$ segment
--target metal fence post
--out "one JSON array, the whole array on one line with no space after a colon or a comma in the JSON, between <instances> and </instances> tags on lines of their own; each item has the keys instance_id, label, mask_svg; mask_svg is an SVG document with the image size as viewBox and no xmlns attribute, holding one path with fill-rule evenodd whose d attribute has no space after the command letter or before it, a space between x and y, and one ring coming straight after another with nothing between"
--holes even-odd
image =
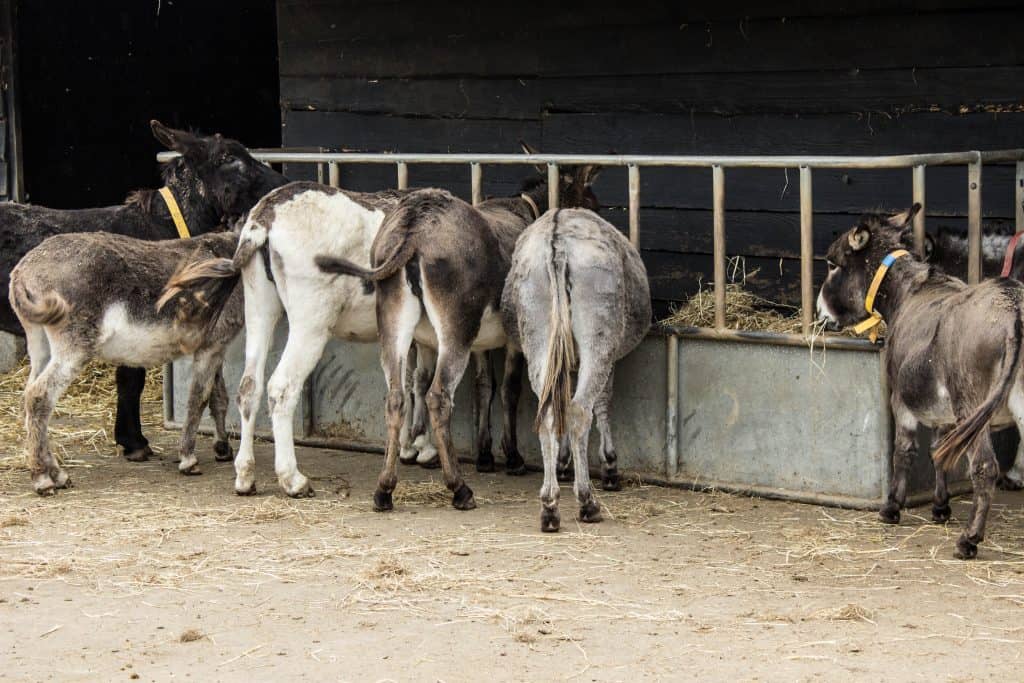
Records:
<instances>
[{"instance_id":1,"label":"metal fence post","mask_svg":"<svg viewBox=\"0 0 1024 683\"><path fill-rule=\"evenodd\" d=\"M639 167L634 164L628 165L628 190L629 212L629 238L631 243L635 248L639 249L639 202L640 184Z\"/></svg>"},{"instance_id":2,"label":"metal fence post","mask_svg":"<svg viewBox=\"0 0 1024 683\"><path fill-rule=\"evenodd\" d=\"M813 279L813 212L812 171L810 166L800 166L800 208L801 282L801 299L802 331L805 336L810 336L813 319L814 296Z\"/></svg>"},{"instance_id":3,"label":"metal fence post","mask_svg":"<svg viewBox=\"0 0 1024 683\"><path fill-rule=\"evenodd\" d=\"M666 354L667 352L666 373L667 388L666 399L666 477L670 480L676 476L678 469L679 446L678 441L678 423L679 407L678 403L679 373L679 364L678 337L672 332L667 337Z\"/></svg>"},{"instance_id":4,"label":"metal fence post","mask_svg":"<svg viewBox=\"0 0 1024 683\"><path fill-rule=\"evenodd\" d=\"M336 162L330 162L328 166L329 174L329 185L336 188L340 187L340 165Z\"/></svg>"},{"instance_id":5,"label":"metal fence post","mask_svg":"<svg viewBox=\"0 0 1024 683\"><path fill-rule=\"evenodd\" d=\"M1015 230L1018 232L1024 230L1024 160L1016 162L1015 203Z\"/></svg>"},{"instance_id":6,"label":"metal fence post","mask_svg":"<svg viewBox=\"0 0 1024 683\"><path fill-rule=\"evenodd\" d=\"M471 164L471 201L474 206L482 202L482 168L480 164L475 162Z\"/></svg>"},{"instance_id":7,"label":"metal fence post","mask_svg":"<svg viewBox=\"0 0 1024 683\"><path fill-rule=\"evenodd\" d=\"M725 203L724 170L720 165L714 165L712 169L713 173L713 237L715 324L716 329L724 329L726 325L726 282Z\"/></svg>"},{"instance_id":8,"label":"metal fence post","mask_svg":"<svg viewBox=\"0 0 1024 683\"><path fill-rule=\"evenodd\" d=\"M403 190L408 188L408 164L405 162L398 162L396 171L397 175L397 189Z\"/></svg>"},{"instance_id":9,"label":"metal fence post","mask_svg":"<svg viewBox=\"0 0 1024 683\"><path fill-rule=\"evenodd\" d=\"M982 270L981 265L981 201L982 167L980 153L974 152L976 159L968 164L968 283L972 284L977 283L981 280Z\"/></svg>"},{"instance_id":10,"label":"metal fence post","mask_svg":"<svg viewBox=\"0 0 1024 683\"><path fill-rule=\"evenodd\" d=\"M549 209L554 209L559 207L559 191L560 187L559 168L557 164L550 162L547 166L547 176L549 200Z\"/></svg>"},{"instance_id":11,"label":"metal fence post","mask_svg":"<svg viewBox=\"0 0 1024 683\"><path fill-rule=\"evenodd\" d=\"M926 186L925 182L926 166L922 165L915 165L912 172L912 201L921 205L922 209L916 214L913 220L914 249L918 257L923 259L925 255L925 210Z\"/></svg>"}]
</instances>

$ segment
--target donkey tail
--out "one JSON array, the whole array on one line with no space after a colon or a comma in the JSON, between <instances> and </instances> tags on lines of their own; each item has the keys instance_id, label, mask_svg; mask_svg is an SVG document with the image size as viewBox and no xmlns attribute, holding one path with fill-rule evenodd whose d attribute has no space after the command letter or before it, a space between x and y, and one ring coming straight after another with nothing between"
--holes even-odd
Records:
<instances>
[{"instance_id":1,"label":"donkey tail","mask_svg":"<svg viewBox=\"0 0 1024 683\"><path fill-rule=\"evenodd\" d=\"M233 258L213 258L196 261L185 261L179 265L166 284L157 304L157 310L161 311L169 302L178 300L178 318L190 319L195 316L216 318L240 279L242 269L266 243L268 238L268 229L249 218L242 230Z\"/></svg>"},{"instance_id":2,"label":"donkey tail","mask_svg":"<svg viewBox=\"0 0 1024 683\"><path fill-rule=\"evenodd\" d=\"M30 293L21 280L14 278L10 286L10 298L12 307L21 319L30 323L46 326L52 326L59 325L66 321L71 310L71 305L56 291L49 291L37 298Z\"/></svg>"},{"instance_id":3,"label":"donkey tail","mask_svg":"<svg viewBox=\"0 0 1024 683\"><path fill-rule=\"evenodd\" d=\"M376 268L365 268L349 260L339 257L328 256L322 254L315 257L314 261L319 270L325 273L346 275L356 277L366 282L376 282L390 278L408 263L415 251L406 240L397 248Z\"/></svg>"},{"instance_id":4,"label":"donkey tail","mask_svg":"<svg viewBox=\"0 0 1024 683\"><path fill-rule=\"evenodd\" d=\"M568 266L566 253L552 245L552 255L547 264L547 270L551 294L549 332L543 388L540 393L535 429L539 429L545 410L551 408L555 433L560 440L565 435L569 408L572 398L572 386L571 373L576 363L576 349L573 335L567 277Z\"/></svg>"},{"instance_id":5,"label":"donkey tail","mask_svg":"<svg viewBox=\"0 0 1024 683\"><path fill-rule=\"evenodd\" d=\"M954 427L937 446L932 456L936 467L948 470L955 466L964 452L974 444L999 408L1005 404L1016 380L1020 368L1022 339L1024 332L1019 310L1015 322L1013 334L1008 337L1004 349L1002 369L997 381L982 404L970 415Z\"/></svg>"}]
</instances>

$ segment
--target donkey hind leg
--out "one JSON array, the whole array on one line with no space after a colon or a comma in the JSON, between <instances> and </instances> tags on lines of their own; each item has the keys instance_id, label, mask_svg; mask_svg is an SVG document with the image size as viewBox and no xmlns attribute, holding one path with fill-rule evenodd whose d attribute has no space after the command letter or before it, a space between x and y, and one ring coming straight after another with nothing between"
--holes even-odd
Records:
<instances>
[{"instance_id":1,"label":"donkey hind leg","mask_svg":"<svg viewBox=\"0 0 1024 683\"><path fill-rule=\"evenodd\" d=\"M977 545L983 541L988 513L994 493L999 471L999 467L991 441L990 430L986 427L968 453L970 472L974 494L973 507L969 517L969 524L957 541L955 556L960 559L971 559L977 556Z\"/></svg>"},{"instance_id":2,"label":"donkey hind leg","mask_svg":"<svg viewBox=\"0 0 1024 683\"><path fill-rule=\"evenodd\" d=\"M475 443L476 447L475 466L478 472L487 473L494 472L495 468L490 427L490 420L491 408L494 395L494 378L488 352L473 352L474 366L474 411L477 429Z\"/></svg>"},{"instance_id":3,"label":"donkey hind leg","mask_svg":"<svg viewBox=\"0 0 1024 683\"><path fill-rule=\"evenodd\" d=\"M594 412L596 424L600 437L600 446L602 457L602 489L606 491L621 491L621 477L617 465L617 456L613 443L609 416L610 406L613 390L614 370L609 375L604 387L595 404Z\"/></svg>"},{"instance_id":4,"label":"donkey hind leg","mask_svg":"<svg viewBox=\"0 0 1024 683\"><path fill-rule=\"evenodd\" d=\"M431 441L431 430L429 426L429 417L426 402L426 394L432 382L436 368L437 356L436 351L420 344L416 344L417 350L417 365L414 375L414 380L412 393L413 401L409 408L412 415L411 437L413 438L413 447L417 452L415 463L427 469L432 469L440 467L440 461L438 452Z\"/></svg>"},{"instance_id":5,"label":"donkey hind leg","mask_svg":"<svg viewBox=\"0 0 1024 683\"><path fill-rule=\"evenodd\" d=\"M214 382L208 403L210 412L214 421L216 438L214 445L215 459L220 462L232 461L233 456L226 427L226 416L229 404L229 399L225 382L223 376L222 362L218 367L214 378Z\"/></svg>"},{"instance_id":6,"label":"donkey hind leg","mask_svg":"<svg viewBox=\"0 0 1024 683\"><path fill-rule=\"evenodd\" d=\"M473 493L462 477L450 433L454 393L469 363L470 352L468 348L446 348L442 333L438 333L440 347L434 380L427 394L427 406L441 462L443 475L446 485L453 493L453 506L460 510L470 510L476 507Z\"/></svg>"},{"instance_id":7,"label":"donkey hind leg","mask_svg":"<svg viewBox=\"0 0 1024 683\"><path fill-rule=\"evenodd\" d=\"M938 524L944 524L949 521L952 513L949 503L949 495L947 483L948 479L948 473L941 467L935 466L935 485L932 510L932 521ZM932 438L933 443L939 443L950 428L943 428L941 429L936 429Z\"/></svg>"},{"instance_id":8,"label":"donkey hind leg","mask_svg":"<svg viewBox=\"0 0 1024 683\"><path fill-rule=\"evenodd\" d=\"M1010 469L1000 475L998 485L1000 489L1014 491L1024 489L1024 390L1018 385L1013 388L1008 399L1008 407L1013 416L1020 435L1020 440L1014 462Z\"/></svg>"},{"instance_id":9,"label":"donkey hind leg","mask_svg":"<svg viewBox=\"0 0 1024 683\"><path fill-rule=\"evenodd\" d=\"M895 434L892 461L892 476L886 501L878 512L880 521L890 524L898 524L901 516L901 509L905 506L906 498L907 479L910 467L917 453L916 434L918 421L894 392L891 402L895 426Z\"/></svg>"},{"instance_id":10,"label":"donkey hind leg","mask_svg":"<svg viewBox=\"0 0 1024 683\"><path fill-rule=\"evenodd\" d=\"M316 326L303 324L301 320L291 321L288 340L281 358L268 383L267 391L274 438L275 470L280 485L289 497L311 497L315 494L307 477L298 470L296 461L293 431L293 419L295 410L302 395L306 380L319 360L329 337L329 331Z\"/></svg>"},{"instance_id":11,"label":"donkey hind leg","mask_svg":"<svg viewBox=\"0 0 1024 683\"><path fill-rule=\"evenodd\" d=\"M524 357L521 351L508 345L506 350L504 370L501 388L503 423L502 448L505 458L505 468L506 474L516 476L526 474L525 462L518 450L517 428L518 404L521 395L524 366Z\"/></svg>"},{"instance_id":12,"label":"donkey hind leg","mask_svg":"<svg viewBox=\"0 0 1024 683\"><path fill-rule=\"evenodd\" d=\"M182 474L191 475L201 474L195 451L195 441L200 421L207 403L212 401L212 393L222 358L222 354L202 351L195 354L189 391L185 423L181 433L179 451L179 470Z\"/></svg>"},{"instance_id":13,"label":"donkey hind leg","mask_svg":"<svg viewBox=\"0 0 1024 683\"><path fill-rule=\"evenodd\" d=\"M51 337L51 359L43 371L25 388L26 447L29 467L34 489L39 495L50 495L57 489L71 486L70 478L51 453L48 438L48 423L57 401L83 367L87 356L78 348L54 348Z\"/></svg>"},{"instance_id":14,"label":"donkey hind leg","mask_svg":"<svg viewBox=\"0 0 1024 683\"><path fill-rule=\"evenodd\" d=\"M245 322L245 364L238 390L238 401L241 425L238 451L235 457L235 491L240 495L250 495L256 493L254 448L255 426L265 382L265 369L275 329L283 311L283 307L274 285L266 276L262 262L258 259L259 263L247 265L243 270Z\"/></svg>"},{"instance_id":15,"label":"donkey hind leg","mask_svg":"<svg viewBox=\"0 0 1024 683\"><path fill-rule=\"evenodd\" d=\"M541 445L543 465L544 478L540 493L541 503L541 532L557 532L560 528L560 518L559 505L560 487L556 472L556 463L559 447L559 441L554 432L553 425L553 418L549 408L540 421L538 432Z\"/></svg>"},{"instance_id":16,"label":"donkey hind leg","mask_svg":"<svg viewBox=\"0 0 1024 683\"><path fill-rule=\"evenodd\" d=\"M414 406L405 406L408 389L407 382L408 378L403 365L408 362L413 335L420 316L420 305L417 298L403 288L388 283L389 294L384 294L387 290L378 292L378 318L381 322L381 362L387 386L386 405L386 423L388 432L384 462L374 497L374 511L385 512L393 509L393 491L397 483L397 460L400 448L401 433L405 409L412 413ZM422 360L422 353L417 357Z\"/></svg>"},{"instance_id":17,"label":"donkey hind leg","mask_svg":"<svg viewBox=\"0 0 1024 683\"><path fill-rule=\"evenodd\" d=\"M593 497L589 471L588 448L589 437L595 406L607 386L612 366L612 361L603 354L596 356L584 347L581 351L580 365L576 389L569 410L568 431L570 448L573 458L575 474L574 490L579 504L579 519L584 522L598 522L602 519L599 505Z\"/></svg>"},{"instance_id":18,"label":"donkey hind leg","mask_svg":"<svg viewBox=\"0 0 1024 683\"><path fill-rule=\"evenodd\" d=\"M141 395L144 389L146 372L144 368L118 366L115 374L117 389L117 406L115 420L115 442L123 448L124 457L129 461L138 462L147 460L153 453L146 438L142 433L140 409Z\"/></svg>"}]
</instances>

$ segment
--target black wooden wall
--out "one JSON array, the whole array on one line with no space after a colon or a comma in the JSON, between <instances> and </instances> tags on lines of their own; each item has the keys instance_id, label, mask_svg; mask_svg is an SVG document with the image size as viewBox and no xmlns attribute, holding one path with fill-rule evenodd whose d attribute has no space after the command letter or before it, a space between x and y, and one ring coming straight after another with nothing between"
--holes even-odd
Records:
<instances>
[{"instance_id":1,"label":"black wooden wall","mask_svg":"<svg viewBox=\"0 0 1024 683\"><path fill-rule=\"evenodd\" d=\"M849 0L841 3L782 0L761 3L689 2L554 3L525 0L513 4L361 1L277 0L284 144L378 151L435 152L511 152L522 138L552 153L813 154L877 154L1024 147L1024 13L1011 2ZM684 298L711 275L711 175L709 170L642 171L641 245L660 309ZM774 300L798 300L798 172L732 171L726 174L728 253L743 256L750 284ZM907 206L910 201L910 171L818 172L814 179L816 252L821 255L835 234L866 208ZM929 225L963 226L966 212L966 169L931 169L927 175ZM984 172L983 197L987 222L1013 218L1012 169L991 167ZM626 170L605 171L597 187L607 218L625 226ZM412 167L410 184L446 186L468 195L470 174L467 168ZM365 189L394 184L393 169L343 169L343 185ZM513 193L517 171L485 168L488 194Z\"/></svg>"}]
</instances>

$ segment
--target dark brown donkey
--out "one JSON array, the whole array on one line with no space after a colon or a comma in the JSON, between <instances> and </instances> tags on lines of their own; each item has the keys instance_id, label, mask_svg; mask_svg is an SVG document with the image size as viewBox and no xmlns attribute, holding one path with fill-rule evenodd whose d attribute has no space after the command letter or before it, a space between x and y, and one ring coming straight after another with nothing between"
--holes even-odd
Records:
<instances>
[{"instance_id":1,"label":"dark brown donkey","mask_svg":"<svg viewBox=\"0 0 1024 683\"><path fill-rule=\"evenodd\" d=\"M484 201L475 207L440 189L418 190L407 195L384 220L371 251L371 270L348 261L321 255L315 261L324 272L357 276L375 284L378 324L382 347L382 363L388 388L386 405L388 440L385 462L373 500L376 511L392 510L392 492L398 480L396 467L406 388L405 360L413 340L438 351L436 370L426 400L446 484L453 493L453 506L464 511L476 507L472 492L463 479L451 444L450 427L453 394L467 367L471 353L504 347L507 341L501 320L500 299L518 235L547 209L548 187L543 175L524 184L521 195ZM589 188L599 169L589 166L566 169L560 177L559 204L597 209L597 201Z\"/></svg>"},{"instance_id":2,"label":"dark brown donkey","mask_svg":"<svg viewBox=\"0 0 1024 683\"><path fill-rule=\"evenodd\" d=\"M883 272L873 308L887 321L886 368L891 389L891 403L896 430L893 457L894 473L887 501L879 513L883 522L898 523L905 501L908 470L916 452L916 429L920 423L946 433L933 454L937 472L933 518L941 524L951 517L944 473L967 452L975 502L966 528L957 541L956 556L962 559L974 558L981 541L999 470L990 436L990 430L1015 423L1024 428L1024 387L1021 375L1021 346L1024 335L1024 287L1018 280L1000 278L969 285L919 261L909 254L892 258L907 242L912 217L921 207L916 203L910 210L894 216L869 215L835 241L828 251L829 273L818 297L819 315L836 327L852 326L867 317L865 298L876 273ZM879 270L888 254L892 262L887 272Z\"/></svg>"},{"instance_id":3,"label":"dark brown donkey","mask_svg":"<svg viewBox=\"0 0 1024 683\"><path fill-rule=\"evenodd\" d=\"M169 128L154 119L150 124L155 138L168 149L179 152L181 156L165 164L162 172L165 188L171 192L192 237L218 229L223 221L230 221L246 212L268 191L287 182L284 177L252 158L240 142L219 135L203 136ZM23 204L0 204L0 292L0 331L21 335L26 334L6 298L11 270L29 251L51 236L69 233L102 232L114 233L145 240L164 240L178 237L178 233L167 203L155 190L140 190L131 194L123 205L76 210L59 210ZM145 380L145 369L121 366L116 373L118 399L114 438L129 460L145 460L151 452L141 429L139 402Z\"/></svg>"}]
</instances>

